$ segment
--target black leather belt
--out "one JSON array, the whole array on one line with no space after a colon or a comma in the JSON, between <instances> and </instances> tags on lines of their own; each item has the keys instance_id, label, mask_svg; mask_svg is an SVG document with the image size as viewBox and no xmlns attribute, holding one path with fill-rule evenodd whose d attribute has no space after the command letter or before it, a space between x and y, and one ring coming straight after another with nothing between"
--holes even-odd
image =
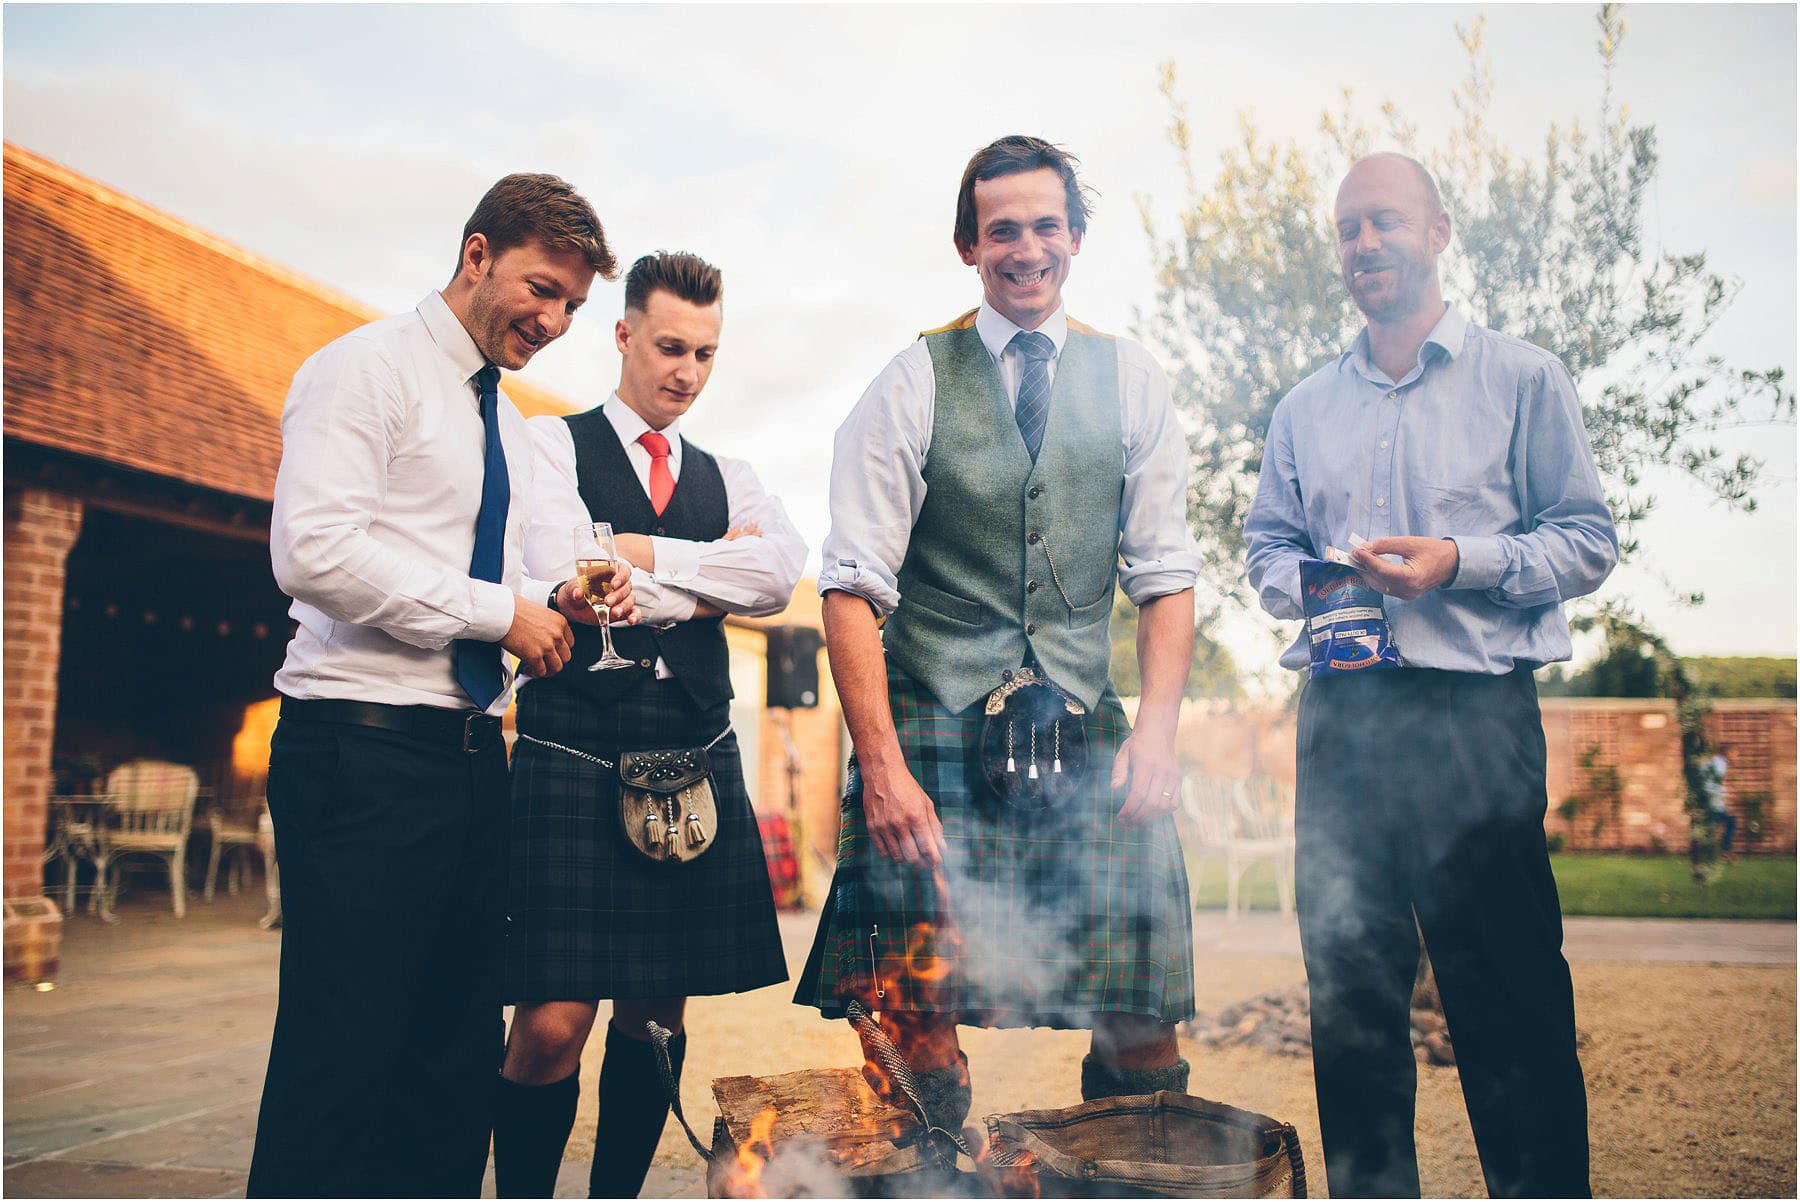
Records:
<instances>
[{"instance_id":1,"label":"black leather belt","mask_svg":"<svg viewBox=\"0 0 1800 1202\"><path fill-rule=\"evenodd\" d=\"M400 732L431 742L449 745L471 755L501 741L501 719L472 709L456 710L426 706L403 706L334 699L301 700L283 696L280 708L281 718L285 721L358 725Z\"/></svg>"}]
</instances>

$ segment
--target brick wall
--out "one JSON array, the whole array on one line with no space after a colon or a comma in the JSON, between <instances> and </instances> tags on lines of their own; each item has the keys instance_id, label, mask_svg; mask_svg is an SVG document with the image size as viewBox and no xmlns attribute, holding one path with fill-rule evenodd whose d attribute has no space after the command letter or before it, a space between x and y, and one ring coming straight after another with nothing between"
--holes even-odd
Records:
<instances>
[{"instance_id":1,"label":"brick wall","mask_svg":"<svg viewBox=\"0 0 1800 1202\"><path fill-rule=\"evenodd\" d=\"M1679 733L1672 701L1592 698L1545 698L1541 703L1547 750L1548 831L1578 850L1687 851L1688 841ZM1793 854L1796 848L1795 702L1779 700L1726 700L1716 702L1705 726L1710 739L1727 748L1729 806L1740 818L1739 850ZM1239 777L1262 771L1291 787L1294 779L1295 717L1279 710L1235 710L1220 702L1185 702L1177 736L1184 761L1216 776ZM1617 772L1619 805L1590 804L1570 822L1557 809L1583 782L1582 754L1595 747L1595 767ZM1760 792L1770 795L1763 814L1765 838L1759 844L1744 843L1742 797Z\"/></svg>"},{"instance_id":2,"label":"brick wall","mask_svg":"<svg viewBox=\"0 0 1800 1202\"><path fill-rule=\"evenodd\" d=\"M7 489L4 504L4 819L5 979L38 978L54 974L60 939L60 914L42 896L42 867L56 702L66 558L81 528L81 501L39 488Z\"/></svg>"}]
</instances>

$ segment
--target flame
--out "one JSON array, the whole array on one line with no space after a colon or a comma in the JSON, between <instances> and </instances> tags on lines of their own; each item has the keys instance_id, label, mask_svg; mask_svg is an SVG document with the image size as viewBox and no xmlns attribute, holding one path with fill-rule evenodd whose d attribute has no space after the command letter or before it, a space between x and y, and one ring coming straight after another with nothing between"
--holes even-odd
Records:
<instances>
[{"instance_id":1,"label":"flame","mask_svg":"<svg viewBox=\"0 0 1800 1202\"><path fill-rule=\"evenodd\" d=\"M763 1198L768 1196L760 1183L762 1174L769 1160L773 1157L772 1132L777 1119L775 1107L765 1107L752 1121L749 1136L737 1150L737 1167L726 1183L727 1196L739 1198Z\"/></svg>"},{"instance_id":2,"label":"flame","mask_svg":"<svg viewBox=\"0 0 1800 1202\"><path fill-rule=\"evenodd\" d=\"M1018 1160L1003 1166L993 1164L994 1147L991 1134L985 1137L975 1152L974 1159L978 1173L1004 1198L1041 1198L1041 1185L1035 1166L1035 1156L1028 1151L1018 1153Z\"/></svg>"},{"instance_id":3,"label":"flame","mask_svg":"<svg viewBox=\"0 0 1800 1202\"><path fill-rule=\"evenodd\" d=\"M1025 1151L1019 1161L1001 1170L1001 1187L1004 1197L1037 1198L1041 1196L1041 1185L1035 1167L1035 1156Z\"/></svg>"}]
</instances>

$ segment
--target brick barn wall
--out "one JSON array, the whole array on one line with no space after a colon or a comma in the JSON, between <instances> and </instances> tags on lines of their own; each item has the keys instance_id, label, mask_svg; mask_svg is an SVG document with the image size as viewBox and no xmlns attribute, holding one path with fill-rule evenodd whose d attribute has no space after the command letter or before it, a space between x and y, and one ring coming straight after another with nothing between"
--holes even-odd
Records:
<instances>
[{"instance_id":1,"label":"brick barn wall","mask_svg":"<svg viewBox=\"0 0 1800 1202\"><path fill-rule=\"evenodd\" d=\"M1593 698L1546 698L1541 702L1547 749L1548 833L1562 836L1571 849L1593 850L1686 852L1689 843L1678 730L1672 701ZM1710 739L1728 749L1728 805L1740 818L1739 851L1794 854L1796 847L1796 703L1782 700L1725 700L1716 702L1705 726ZM1242 777L1254 771L1268 774L1292 789L1294 780L1295 716L1278 710L1235 710L1219 702L1185 702L1177 736L1183 760L1196 769L1224 777ZM1589 747L1598 748L1597 766L1611 766L1619 775L1620 803L1616 814L1608 807L1590 808L1576 816L1573 827L1556 810L1582 782L1581 755ZM1765 837L1759 844L1744 843L1742 796L1760 791L1770 795L1763 814Z\"/></svg>"},{"instance_id":2,"label":"brick barn wall","mask_svg":"<svg viewBox=\"0 0 1800 1202\"><path fill-rule=\"evenodd\" d=\"M61 915L43 896L43 865L56 705L66 559L81 529L83 506L79 500L40 488L7 489L4 500L4 820L5 976L8 981L53 976L59 956Z\"/></svg>"}]
</instances>

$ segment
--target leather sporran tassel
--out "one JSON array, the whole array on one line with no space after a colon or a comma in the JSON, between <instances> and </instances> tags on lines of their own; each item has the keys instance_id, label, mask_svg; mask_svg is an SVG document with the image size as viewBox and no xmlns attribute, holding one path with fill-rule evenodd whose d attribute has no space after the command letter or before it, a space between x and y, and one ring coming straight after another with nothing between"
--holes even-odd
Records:
<instances>
[{"instance_id":1,"label":"leather sporran tassel","mask_svg":"<svg viewBox=\"0 0 1800 1202\"><path fill-rule=\"evenodd\" d=\"M1053 723L1053 731L1054 753L1052 774L1061 774L1063 770L1060 755L1060 718Z\"/></svg>"},{"instance_id":2,"label":"leather sporran tassel","mask_svg":"<svg viewBox=\"0 0 1800 1202\"><path fill-rule=\"evenodd\" d=\"M647 809L645 819L645 847L653 852L663 844L663 828L662 815L652 806Z\"/></svg>"},{"instance_id":3,"label":"leather sporran tassel","mask_svg":"<svg viewBox=\"0 0 1800 1202\"><path fill-rule=\"evenodd\" d=\"M1016 732L1016 723L1009 722L1007 728L1007 755L1005 770L1008 774L1016 773L1017 769L1014 754L1014 748Z\"/></svg>"},{"instance_id":4,"label":"leather sporran tassel","mask_svg":"<svg viewBox=\"0 0 1800 1202\"><path fill-rule=\"evenodd\" d=\"M1031 731L1030 765L1027 775L1028 779L1035 780L1039 777L1037 762L1037 740L1036 736L1037 728L1033 724Z\"/></svg>"}]
</instances>

